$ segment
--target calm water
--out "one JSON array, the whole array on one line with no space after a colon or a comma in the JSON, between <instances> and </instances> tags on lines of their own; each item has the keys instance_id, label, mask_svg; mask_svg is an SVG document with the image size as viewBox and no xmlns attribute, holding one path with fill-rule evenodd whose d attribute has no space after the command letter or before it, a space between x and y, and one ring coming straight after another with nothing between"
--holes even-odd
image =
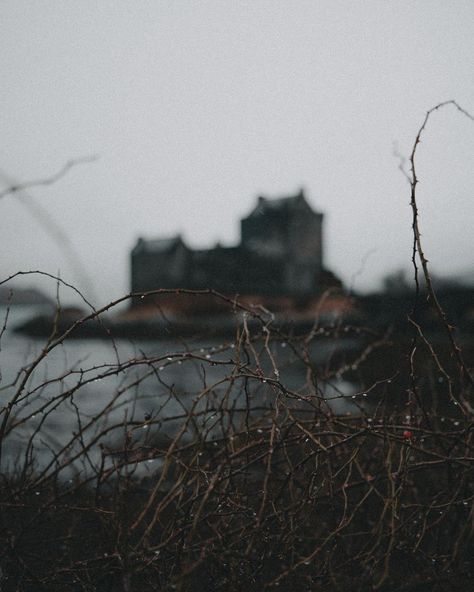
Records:
<instances>
[{"instance_id":1,"label":"calm water","mask_svg":"<svg viewBox=\"0 0 474 592\"><path fill-rule=\"evenodd\" d=\"M28 465L36 470L57 466L67 458L86 450L63 474L71 477L71 471L90 471L99 461L104 450L111 451L119 447L125 433L131 434L134 442L150 445L158 439L172 436L182 425L188 411L192 406L198 418L186 428L191 437L193 431L200 430L210 438L219 438L232 421L233 429L238 430L248 404L254 408L253 416L257 417L274 404L276 391L271 385L271 378L278 378L287 389L301 393L309 393L305 366L292 354L290 346L282 341L271 344L271 356L258 344L257 352L264 378L247 380L243 376L256 368L253 352L247 347L248 359L241 357L240 375L231 377L238 354L233 344L224 340L192 342L166 341L146 342L87 340L70 340L49 353L36 367L21 393L9 423L11 430L4 443L2 470L19 470ZM45 344L45 339L32 339L13 332L12 327L38 312L30 307L12 307L0 344L1 400L3 406L12 398L24 376L24 370L37 358ZM347 397L356 390L355 386L342 380L321 386L332 412L340 414L357 410ZM312 362L321 362L336 346L326 341L311 350ZM152 358L153 364L144 362L144 358ZM1 314L2 321L7 313L4 309ZM225 416L225 422L215 420Z\"/></svg>"}]
</instances>

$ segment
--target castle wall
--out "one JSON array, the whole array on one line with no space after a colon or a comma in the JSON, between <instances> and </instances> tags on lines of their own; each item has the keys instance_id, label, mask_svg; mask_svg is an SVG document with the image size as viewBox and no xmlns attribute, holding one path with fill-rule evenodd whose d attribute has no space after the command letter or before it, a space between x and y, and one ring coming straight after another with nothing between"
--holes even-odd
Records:
<instances>
[{"instance_id":1,"label":"castle wall","mask_svg":"<svg viewBox=\"0 0 474 592\"><path fill-rule=\"evenodd\" d=\"M261 256L240 246L239 247L225 248L220 247L204 251L198 251L193 254L192 277L192 284L195 289L201 289L212 288L220 292L234 294L277 294L283 291L284 266L280 261Z\"/></svg>"}]
</instances>

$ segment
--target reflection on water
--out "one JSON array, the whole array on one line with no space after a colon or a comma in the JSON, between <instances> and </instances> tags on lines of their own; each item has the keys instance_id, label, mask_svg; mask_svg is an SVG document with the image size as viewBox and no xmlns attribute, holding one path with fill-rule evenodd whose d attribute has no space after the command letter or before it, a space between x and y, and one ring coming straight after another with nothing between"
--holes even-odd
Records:
<instances>
[{"instance_id":1,"label":"reflection on water","mask_svg":"<svg viewBox=\"0 0 474 592\"><path fill-rule=\"evenodd\" d=\"M31 308L16 307L11 310L7 329L2 336L0 358L2 404L6 405L19 392L8 426L4 444L2 470L59 470L63 477L71 477L71 471L94 471L105 458L109 464L124 456L123 441L128 440L131 450L153 450L183 430L183 441L195 437L218 440L242 429L251 421L258 421L279 404L285 413L324 413L347 414L360 410L349 397L357 387L337 378L318 383L308 368L320 366L338 349L352 347L350 340L334 342L313 342L308 349L308 361L304 363L299 352L281 339L269 342L268 347L260 341L247 345L222 340L137 342L124 341L70 340L54 349L40 362L21 388L26 369L41 353L46 340L33 340L12 332L10 328L31 314ZM148 470L146 461L141 470Z\"/></svg>"}]
</instances>

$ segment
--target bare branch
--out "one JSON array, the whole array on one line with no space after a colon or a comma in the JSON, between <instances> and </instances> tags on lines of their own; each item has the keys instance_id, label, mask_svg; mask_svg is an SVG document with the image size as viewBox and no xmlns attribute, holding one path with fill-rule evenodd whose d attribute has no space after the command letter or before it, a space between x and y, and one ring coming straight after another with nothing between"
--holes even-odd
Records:
<instances>
[{"instance_id":1,"label":"bare branch","mask_svg":"<svg viewBox=\"0 0 474 592\"><path fill-rule=\"evenodd\" d=\"M9 195L17 193L34 187L43 186L49 186L54 184L65 176L73 168L78 165L94 162L99 158L98 155L92 155L70 160L57 172L50 177L40 179L21 183L22 182L15 182L11 176L4 172L0 171L0 176L2 176L10 186L0 192L0 199Z\"/></svg>"}]
</instances>

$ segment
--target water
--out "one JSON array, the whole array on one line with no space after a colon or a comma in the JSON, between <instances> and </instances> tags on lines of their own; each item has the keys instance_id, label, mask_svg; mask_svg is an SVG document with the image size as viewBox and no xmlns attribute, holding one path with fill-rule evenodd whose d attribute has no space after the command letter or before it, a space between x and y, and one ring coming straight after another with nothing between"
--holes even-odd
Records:
<instances>
[{"instance_id":1,"label":"water","mask_svg":"<svg viewBox=\"0 0 474 592\"><path fill-rule=\"evenodd\" d=\"M334 380L319 386L318 392L309 384L307 368L284 341L271 342L268 351L261 342L251 347L240 347L227 340L134 342L125 340L108 341L83 339L66 341L39 359L47 339L32 339L13 332L12 327L39 311L33 307L16 307L10 309L7 327L0 340L1 406L14 401L3 444L2 469L6 471L29 471L36 474L56 472L64 478L95 472L103 461L109 466L126 455L150 453L150 459L139 462L138 469L144 472L157 467L152 452L183 431L183 441L198 436L217 440L248 425L250 406L252 421L257 421L284 399L284 405L302 412L305 406L310 410L322 402L313 396L315 392L325 399L323 411L344 414L359 410L350 397L357 388L344 380ZM337 346L326 341L309 351L312 363L321 363ZM311 403L300 400L312 393ZM39 360L33 371L28 373L35 361ZM3 310L0 318L4 319L7 312Z\"/></svg>"}]
</instances>

